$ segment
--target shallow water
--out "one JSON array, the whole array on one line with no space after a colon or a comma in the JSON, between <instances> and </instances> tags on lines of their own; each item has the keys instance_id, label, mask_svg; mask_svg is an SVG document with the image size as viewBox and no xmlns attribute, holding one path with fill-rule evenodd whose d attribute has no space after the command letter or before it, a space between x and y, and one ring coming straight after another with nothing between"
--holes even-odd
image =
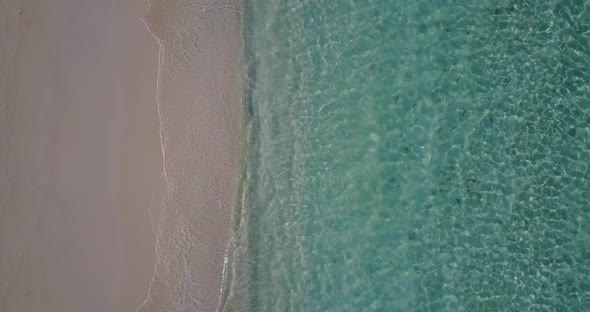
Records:
<instances>
[{"instance_id":1,"label":"shallow water","mask_svg":"<svg viewBox=\"0 0 590 312\"><path fill-rule=\"evenodd\" d=\"M232 266L232 281L226 304L227 311L583 311L590 303L590 1L409 1L249 0L246 16L246 40L250 57L252 144L246 187L247 200L241 214Z\"/></svg>"}]
</instances>

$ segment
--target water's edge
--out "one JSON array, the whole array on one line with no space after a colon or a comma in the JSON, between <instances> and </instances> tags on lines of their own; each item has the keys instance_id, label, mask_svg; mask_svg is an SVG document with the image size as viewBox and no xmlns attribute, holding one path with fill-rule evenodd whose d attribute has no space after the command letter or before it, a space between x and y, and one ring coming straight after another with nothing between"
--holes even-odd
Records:
<instances>
[{"instance_id":1,"label":"water's edge","mask_svg":"<svg viewBox=\"0 0 590 312\"><path fill-rule=\"evenodd\" d=\"M244 87L244 102L243 102L245 125L244 130L239 187L235 205L233 210L229 241L224 266L224 278L220 298L220 303L217 310L219 312L241 311L248 310L251 298L251 289L247 286L248 277L250 273L246 264L248 257L248 227L249 191L252 181L251 147L255 138L253 137L255 117L253 111L252 94L256 76L255 71L256 67L253 56L253 40L248 40L248 36L252 33L251 29L252 25L253 10L251 1L245 1L243 6L242 23L242 45L244 49L244 63L245 68Z\"/></svg>"},{"instance_id":2,"label":"water's edge","mask_svg":"<svg viewBox=\"0 0 590 312\"><path fill-rule=\"evenodd\" d=\"M151 0L147 12L142 19L160 46L157 89L161 139L166 187L157 234L156 253L157 258L154 273L147 298L137 311L178 311L183 310L214 311L220 304L227 279L227 257L232 245L231 225L235 207L240 201L238 194L248 135L244 111L242 17L242 0L217 1L215 5L201 1L180 1L173 3L157 0Z\"/></svg>"}]
</instances>

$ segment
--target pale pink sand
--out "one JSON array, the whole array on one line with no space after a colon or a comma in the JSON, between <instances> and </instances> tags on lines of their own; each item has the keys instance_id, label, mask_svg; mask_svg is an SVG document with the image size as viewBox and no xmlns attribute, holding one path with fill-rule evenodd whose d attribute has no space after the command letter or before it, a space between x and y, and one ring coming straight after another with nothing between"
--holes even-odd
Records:
<instances>
[{"instance_id":1,"label":"pale pink sand","mask_svg":"<svg viewBox=\"0 0 590 312\"><path fill-rule=\"evenodd\" d=\"M36 311L45 312L105 312L134 311L145 299L155 262L155 234L152 228L159 214L158 192L152 195L152 189L162 172L162 164L156 101L156 86L158 46L140 19L147 9L146 0L0 0L0 312ZM150 206L154 217L150 220ZM163 189L163 178L158 188Z\"/></svg>"},{"instance_id":2,"label":"pale pink sand","mask_svg":"<svg viewBox=\"0 0 590 312\"><path fill-rule=\"evenodd\" d=\"M150 291L145 302L138 310L148 312L179 311L215 311L219 303L224 260L228 241L231 214L237 192L243 121L242 78L244 71L242 64L242 0L151 0L151 7L144 20L161 45L158 95L164 152L165 177L168 189L163 202L161 220L158 233L158 258Z\"/></svg>"}]
</instances>

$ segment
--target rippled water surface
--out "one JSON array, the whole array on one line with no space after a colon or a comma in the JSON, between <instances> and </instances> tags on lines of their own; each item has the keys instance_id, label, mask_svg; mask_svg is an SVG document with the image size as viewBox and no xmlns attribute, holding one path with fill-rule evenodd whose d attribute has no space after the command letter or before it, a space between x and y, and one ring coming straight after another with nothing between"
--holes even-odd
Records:
<instances>
[{"instance_id":1,"label":"rippled water surface","mask_svg":"<svg viewBox=\"0 0 590 312\"><path fill-rule=\"evenodd\" d=\"M257 311L585 311L590 305L590 1L371 0L249 0L246 18L247 40L250 60L252 136L246 206L242 211L238 242L232 265L233 281L225 309Z\"/></svg>"}]
</instances>

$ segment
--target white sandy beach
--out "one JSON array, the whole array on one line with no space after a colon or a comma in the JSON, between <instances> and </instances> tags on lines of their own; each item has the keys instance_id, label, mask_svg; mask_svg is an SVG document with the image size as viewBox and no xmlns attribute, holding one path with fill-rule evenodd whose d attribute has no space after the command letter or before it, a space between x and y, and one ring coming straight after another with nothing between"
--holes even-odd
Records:
<instances>
[{"instance_id":1,"label":"white sandy beach","mask_svg":"<svg viewBox=\"0 0 590 312\"><path fill-rule=\"evenodd\" d=\"M242 102L242 69L241 0L217 1L153 0L143 23L140 19L149 7L144 0L119 1L103 0L0 0L0 312L33 311L51 312L188 311L214 311L219 303L232 208L237 191L243 121Z\"/></svg>"},{"instance_id":2,"label":"white sandy beach","mask_svg":"<svg viewBox=\"0 0 590 312\"><path fill-rule=\"evenodd\" d=\"M151 190L163 171L156 100L158 45L140 19L148 8L145 0L118 1L98 0L0 0L0 312L34 311L53 312L90 311L103 312L134 311L145 300L155 263L155 230L160 200ZM163 189L163 178L155 189ZM150 220L150 206L154 217Z\"/></svg>"}]
</instances>

